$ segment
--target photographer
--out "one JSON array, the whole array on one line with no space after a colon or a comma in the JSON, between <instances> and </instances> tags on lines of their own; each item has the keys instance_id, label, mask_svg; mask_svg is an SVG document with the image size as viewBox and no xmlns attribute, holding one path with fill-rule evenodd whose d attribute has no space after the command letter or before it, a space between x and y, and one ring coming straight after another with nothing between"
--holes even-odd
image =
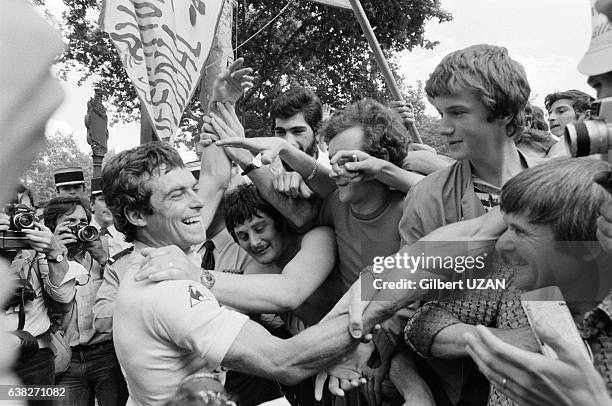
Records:
<instances>
[{"instance_id":1,"label":"photographer","mask_svg":"<svg viewBox=\"0 0 612 406\"><path fill-rule=\"evenodd\" d=\"M11 260L10 277L17 281L17 285L0 319L2 330L12 333L14 346L19 347L20 355L15 368L17 374L25 385L49 385L54 383L55 375L54 354L50 348L50 339L49 330L51 326L48 309L48 302L70 303L74 295L74 282L63 283L68 267L67 261L47 262L46 257L59 258L66 249L54 236L50 230L38 221L34 221L31 229L21 229L26 238L23 249L2 250L2 256ZM13 220L8 214L0 213L0 230L4 235L7 230L14 229ZM43 294L48 294L49 298L44 298Z\"/></svg>"},{"instance_id":2,"label":"photographer","mask_svg":"<svg viewBox=\"0 0 612 406\"><path fill-rule=\"evenodd\" d=\"M74 279L76 292L70 309L61 317L61 326L65 333L65 338L72 350L72 358L68 370L57 377L57 384L66 387L66 396L58 404L67 405L80 405L93 404L94 395L100 406L124 404L127 397L124 383L115 354L111 334L96 331L93 322L93 308L98 290L102 282L104 266L108 258L97 230L89 224L91 220L91 212L87 203L77 196L53 198L44 211L45 224L53 231L55 236L67 249L66 255L69 267L66 279ZM63 260L63 258L48 258L49 261Z\"/></svg>"}]
</instances>

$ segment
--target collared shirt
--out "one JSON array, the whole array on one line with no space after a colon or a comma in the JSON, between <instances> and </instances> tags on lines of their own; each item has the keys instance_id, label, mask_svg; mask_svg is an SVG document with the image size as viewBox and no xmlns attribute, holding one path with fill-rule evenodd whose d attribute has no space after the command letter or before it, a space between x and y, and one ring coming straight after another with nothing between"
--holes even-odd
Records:
<instances>
[{"instance_id":1,"label":"collared shirt","mask_svg":"<svg viewBox=\"0 0 612 406\"><path fill-rule=\"evenodd\" d=\"M422 180L410 190L405 199L403 215L399 224L399 232L402 239L402 245L410 245L439 227L459 221L478 217L486 213L479 197L475 194L471 165L468 160L461 160L446 168L436 171ZM521 151L517 149L523 167L528 168L544 161L525 156Z\"/></svg>"},{"instance_id":2,"label":"collared shirt","mask_svg":"<svg viewBox=\"0 0 612 406\"><path fill-rule=\"evenodd\" d=\"M182 379L198 371L209 372L218 368L247 320L247 316L221 307L211 292L200 283L183 280L175 280L152 283L145 281L136 282L134 276L143 258L139 251L147 245L135 241L133 253L116 297L113 326L113 332L116 354L126 378L130 394L127 405L164 404L176 389ZM193 255L193 261L201 260L198 255Z\"/></svg>"},{"instance_id":3,"label":"collared shirt","mask_svg":"<svg viewBox=\"0 0 612 406\"><path fill-rule=\"evenodd\" d=\"M111 257L127 248L131 247L133 245L125 241L125 237L122 233L117 230L112 223L107 229L108 253L109 257ZM96 219L92 217L90 224L94 226L100 231L102 227L94 220Z\"/></svg>"},{"instance_id":4,"label":"collared shirt","mask_svg":"<svg viewBox=\"0 0 612 406\"><path fill-rule=\"evenodd\" d=\"M103 268L94 260L88 252L85 253L72 260L68 260L70 268L65 279L75 278L79 281L83 280L84 285L76 285L76 294L74 300L74 304L69 312L64 314L61 320L62 329L64 330L66 339L70 346L85 345L89 345L109 340L111 339L111 334L104 332L97 332L94 327L94 316L93 309L96 299L98 291L102 283L102 274Z\"/></svg>"},{"instance_id":5,"label":"collared shirt","mask_svg":"<svg viewBox=\"0 0 612 406\"><path fill-rule=\"evenodd\" d=\"M74 295L74 286L70 283L65 283L58 286L53 285L49 278L49 270L47 262L43 255L39 254L32 250L22 250L17 255L11 264L11 274L18 274L23 278L29 281L36 294L35 299L25 303L25 321L24 330L36 337L46 332L50 326L50 322L42 294L42 290L39 277L36 275L39 273L47 291L53 300L63 303L69 303ZM19 306L7 310L0 318L0 331L9 331L16 330L18 326L18 318Z\"/></svg>"},{"instance_id":6,"label":"collared shirt","mask_svg":"<svg viewBox=\"0 0 612 406\"><path fill-rule=\"evenodd\" d=\"M223 272L252 274L253 273L265 273L265 267L257 262L233 240L227 229L224 228L209 239L214 243L215 247L213 251L213 255L215 260L215 271ZM203 243L196 250L202 258L204 256L205 248Z\"/></svg>"}]
</instances>

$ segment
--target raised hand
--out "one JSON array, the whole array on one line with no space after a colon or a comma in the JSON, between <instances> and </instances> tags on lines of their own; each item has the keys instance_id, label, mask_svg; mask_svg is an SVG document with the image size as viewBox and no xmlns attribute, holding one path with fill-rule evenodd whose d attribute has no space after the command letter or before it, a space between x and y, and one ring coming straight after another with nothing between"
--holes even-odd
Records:
<instances>
[{"instance_id":1,"label":"raised hand","mask_svg":"<svg viewBox=\"0 0 612 406\"><path fill-rule=\"evenodd\" d=\"M253 72L252 68L242 68L244 62L244 58L238 58L214 80L211 101L211 109L215 110L216 106L215 102L227 102L234 104L242 96L243 91L253 86L254 77L249 75Z\"/></svg>"},{"instance_id":2,"label":"raised hand","mask_svg":"<svg viewBox=\"0 0 612 406\"><path fill-rule=\"evenodd\" d=\"M573 351L571 346L549 326L540 320L534 326L538 336L558 354L559 359L548 358L540 354L526 351L511 345L494 336L488 329L482 326L477 326L477 335L465 334L468 352L483 373L498 390L522 405L562 406L579 405L612 405L612 400L609 396L602 378L587 358Z\"/></svg>"},{"instance_id":3,"label":"raised hand","mask_svg":"<svg viewBox=\"0 0 612 406\"><path fill-rule=\"evenodd\" d=\"M415 124L415 119L414 112L412 106L404 100L400 100L396 101L391 101L390 106L391 110L397 113L402 119L405 124Z\"/></svg>"},{"instance_id":4,"label":"raised hand","mask_svg":"<svg viewBox=\"0 0 612 406\"><path fill-rule=\"evenodd\" d=\"M216 142L217 146L230 147L236 147L246 149L255 154L262 153L262 163L269 164L273 162L284 148L288 148L289 144L284 139L277 137L261 137L245 138L237 137L225 138L221 135L221 140Z\"/></svg>"},{"instance_id":5,"label":"raised hand","mask_svg":"<svg viewBox=\"0 0 612 406\"><path fill-rule=\"evenodd\" d=\"M354 183L376 179L381 173L386 166L390 165L389 162L379 158L373 157L365 152L358 150L342 150L333 155L330 159L332 166L332 174L329 176L343 176L347 177L350 183Z\"/></svg>"},{"instance_id":6,"label":"raised hand","mask_svg":"<svg viewBox=\"0 0 612 406\"><path fill-rule=\"evenodd\" d=\"M22 230L27 237L31 247L36 251L40 253L47 254L54 258L60 254L64 254L66 250L65 246L56 238L49 228L38 222L33 223L37 229L26 229Z\"/></svg>"}]
</instances>

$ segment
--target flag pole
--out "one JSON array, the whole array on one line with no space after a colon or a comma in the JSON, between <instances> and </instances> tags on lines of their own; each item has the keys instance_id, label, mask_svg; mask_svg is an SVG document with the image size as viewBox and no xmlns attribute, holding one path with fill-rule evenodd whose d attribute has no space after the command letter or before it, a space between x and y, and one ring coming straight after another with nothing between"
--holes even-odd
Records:
<instances>
[{"instance_id":1,"label":"flag pole","mask_svg":"<svg viewBox=\"0 0 612 406\"><path fill-rule=\"evenodd\" d=\"M375 57L377 63L380 68L391 93L396 100L403 100L403 96L397 84L385 57L362 7L359 0L349 0L350 3L365 36ZM423 143L417 128L414 123L411 123L406 125L414 142Z\"/></svg>"}]
</instances>

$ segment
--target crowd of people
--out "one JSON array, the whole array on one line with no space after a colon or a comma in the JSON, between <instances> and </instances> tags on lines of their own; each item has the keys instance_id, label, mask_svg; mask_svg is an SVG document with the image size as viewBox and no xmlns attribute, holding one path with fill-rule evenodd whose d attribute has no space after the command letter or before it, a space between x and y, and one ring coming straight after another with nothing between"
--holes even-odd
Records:
<instances>
[{"instance_id":1,"label":"crowd of people","mask_svg":"<svg viewBox=\"0 0 612 406\"><path fill-rule=\"evenodd\" d=\"M293 405L335 404L470 405L612 405L612 168L605 155L570 157L612 147L612 60L612 24L593 31L594 43L579 65L597 96L570 89L546 95L544 110L529 103L530 88L524 67L498 45L476 45L447 54L426 80L425 94L441 116L439 131L449 145L449 157L412 140L406 127L415 123L410 106L399 100L388 106L371 99L359 100L327 115L317 95L307 88L291 88L273 101L270 110L271 137L248 137L234 109L243 89L253 83L252 71L238 59L216 78L198 144L201 160L185 164L176 150L165 142L151 142L113 155L87 186L82 168L56 168L53 174L58 196L41 205L27 185L1 189L5 210L0 215L0 256L6 260L1 295L3 300L0 381L34 386L53 385L60 391L34 404L83 405L256 405L283 397ZM35 137L40 126L13 126L19 138L6 138L18 153ZM14 180L24 168L23 162L3 156L0 169ZM34 117L43 124L58 100L50 98ZM612 18L612 1L598 0L597 10ZM0 110L0 122L11 123L10 109ZM483 288L465 288L476 280ZM44 73L50 60L39 61ZM31 35L49 36L43 29Z\"/></svg>"}]
</instances>

